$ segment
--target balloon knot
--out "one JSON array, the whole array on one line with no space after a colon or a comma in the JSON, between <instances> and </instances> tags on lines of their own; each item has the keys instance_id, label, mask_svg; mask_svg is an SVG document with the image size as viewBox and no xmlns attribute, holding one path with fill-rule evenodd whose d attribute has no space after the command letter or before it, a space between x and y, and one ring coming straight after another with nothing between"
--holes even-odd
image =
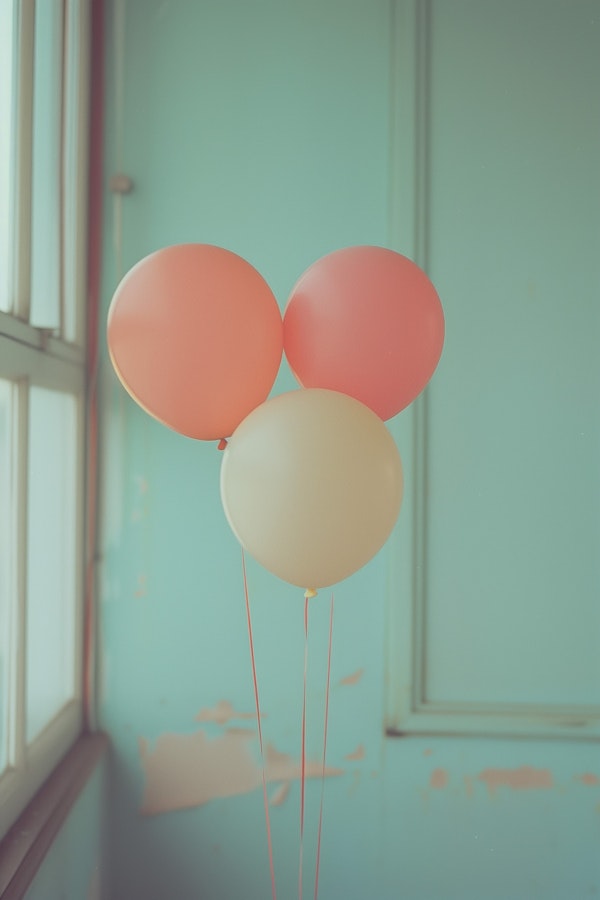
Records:
<instances>
[{"instance_id":1,"label":"balloon knot","mask_svg":"<svg viewBox=\"0 0 600 900\"><path fill-rule=\"evenodd\" d=\"M304 595L305 599L311 599L317 596L317 590L310 588L305 591Z\"/></svg>"},{"instance_id":2,"label":"balloon knot","mask_svg":"<svg viewBox=\"0 0 600 900\"><path fill-rule=\"evenodd\" d=\"M220 451L224 451L228 445L228 441L224 438L223 438L219 441L218 446L218 450Z\"/></svg>"}]
</instances>

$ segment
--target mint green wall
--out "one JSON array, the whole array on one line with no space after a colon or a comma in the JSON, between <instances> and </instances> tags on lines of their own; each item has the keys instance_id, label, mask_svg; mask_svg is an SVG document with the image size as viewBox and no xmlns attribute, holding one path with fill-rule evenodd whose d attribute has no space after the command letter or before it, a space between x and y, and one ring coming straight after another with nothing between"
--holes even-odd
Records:
<instances>
[{"instance_id":1,"label":"mint green wall","mask_svg":"<svg viewBox=\"0 0 600 900\"><path fill-rule=\"evenodd\" d=\"M313 260L338 247L359 243L389 244L395 240L393 187L396 182L391 121L391 72L403 70L392 58L392 5L384 0L171 0L115 0L108 4L106 176L121 170L134 180L134 192L115 203L106 193L104 312L120 275L150 251L174 242L199 241L220 244L244 256L264 274L283 307L294 281ZM251 714L254 706L238 545L226 525L218 496L219 456L215 446L197 443L168 431L141 412L119 386L105 357L102 372L102 513L100 619L100 717L114 744L111 778L111 899L267 898L270 888L261 793L258 789L183 810L143 816L144 776L140 746L152 755L165 735L192 735L202 729L210 740L223 740L228 727L253 728L252 720L235 716L225 723L197 721L197 714L227 700L237 713ZM344 773L326 780L320 897L443 900L589 897L599 890L600 768L595 744L425 737L384 739L385 631L392 541L372 563L337 589L327 763ZM265 740L294 761L299 757L303 652L302 593L283 584L249 561L249 580ZM288 797L271 809L278 897L296 896L300 785L293 779ZM328 598L320 594L311 605L308 756L320 757ZM476 776L487 769L518 770L523 766L552 774L541 785L491 790ZM315 780L307 785L305 894L311 893L320 788ZM175 795L180 774L188 771L191 797L199 781L217 779L210 771L198 773L189 759L162 766L164 809ZM438 289L451 308L466 283L440 256ZM468 34L469 3L460 2L460 28ZM293 386L285 369L275 390ZM460 221L449 215L448 242ZM409 3L397 3L398 24ZM352 685L340 682L363 670Z\"/></svg>"}]
</instances>

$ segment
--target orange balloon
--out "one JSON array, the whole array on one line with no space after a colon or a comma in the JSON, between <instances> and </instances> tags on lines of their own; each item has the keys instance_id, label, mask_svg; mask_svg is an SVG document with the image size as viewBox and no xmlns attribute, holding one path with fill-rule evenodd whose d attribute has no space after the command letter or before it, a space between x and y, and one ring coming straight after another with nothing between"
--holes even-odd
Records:
<instances>
[{"instance_id":1,"label":"orange balloon","mask_svg":"<svg viewBox=\"0 0 600 900\"><path fill-rule=\"evenodd\" d=\"M107 338L111 359L118 377L136 402L165 425L192 438L210 440L228 437L249 413L266 399L273 385L282 358L282 319L275 297L263 277L246 261L232 252L212 245L186 244L164 248L143 259L131 269L117 288L108 313Z\"/></svg>"},{"instance_id":2,"label":"orange balloon","mask_svg":"<svg viewBox=\"0 0 600 900\"><path fill-rule=\"evenodd\" d=\"M293 373L302 386L326 388L348 394L368 406L384 420L391 418L415 399L429 381L441 356L445 329L443 311L437 292L426 274L411 260L391 250L373 246L357 246L336 251L315 262L301 277L293 289L284 316L284 350Z\"/></svg>"}]
</instances>

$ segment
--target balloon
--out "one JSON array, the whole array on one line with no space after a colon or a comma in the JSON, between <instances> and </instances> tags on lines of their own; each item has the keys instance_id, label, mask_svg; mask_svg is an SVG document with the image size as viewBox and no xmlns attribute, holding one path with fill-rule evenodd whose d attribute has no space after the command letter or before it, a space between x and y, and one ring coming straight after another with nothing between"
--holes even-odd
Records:
<instances>
[{"instance_id":1,"label":"balloon","mask_svg":"<svg viewBox=\"0 0 600 900\"><path fill-rule=\"evenodd\" d=\"M282 358L282 321L276 300L264 279L248 262L228 250L205 244L185 244L164 248L141 260L122 280L113 298L108 317L107 337L110 354L116 372L128 392L147 412L169 427L192 438L208 440L228 437L248 413L265 400L274 382Z\"/></svg>"},{"instance_id":2,"label":"balloon","mask_svg":"<svg viewBox=\"0 0 600 900\"><path fill-rule=\"evenodd\" d=\"M366 564L384 544L395 523L401 503L403 482L401 461L393 439L384 423L366 406L343 394L321 389L305 389L276 396L254 410L235 431L224 453L221 471L221 497L228 522L243 547L267 569L287 582L309 589L328 586L348 576Z\"/></svg>"},{"instance_id":3,"label":"balloon","mask_svg":"<svg viewBox=\"0 0 600 900\"><path fill-rule=\"evenodd\" d=\"M440 358L444 339L444 319L441 304L435 289L425 273L409 259L391 250L372 246L357 246L336 251L315 262L301 277L293 289L284 314L284 350L293 373L302 386L327 388L345 393L367 405L383 419L389 419L413 401L430 379Z\"/></svg>"}]
</instances>

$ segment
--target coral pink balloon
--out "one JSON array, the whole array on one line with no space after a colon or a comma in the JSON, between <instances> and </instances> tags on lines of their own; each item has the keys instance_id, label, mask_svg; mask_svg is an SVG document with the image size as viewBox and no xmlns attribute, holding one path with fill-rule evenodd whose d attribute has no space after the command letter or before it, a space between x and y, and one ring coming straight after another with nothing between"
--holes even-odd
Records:
<instances>
[{"instance_id":1,"label":"coral pink balloon","mask_svg":"<svg viewBox=\"0 0 600 900\"><path fill-rule=\"evenodd\" d=\"M277 375L282 355L282 319L275 298L265 280L248 262L228 250L205 244L186 244L164 248L141 260L122 280L113 298L108 317L107 337L111 358L116 372L128 392L147 412L169 427L192 438L210 440L228 437L246 416L266 399Z\"/></svg>"},{"instance_id":2,"label":"coral pink balloon","mask_svg":"<svg viewBox=\"0 0 600 900\"><path fill-rule=\"evenodd\" d=\"M293 373L302 386L327 388L348 394L369 407L383 419L389 419L412 402L428 383L441 356L445 331L443 311L437 292L426 274L409 259L391 250L373 246L357 246L336 251L315 262L301 277L292 291L284 316L284 350Z\"/></svg>"}]
</instances>

